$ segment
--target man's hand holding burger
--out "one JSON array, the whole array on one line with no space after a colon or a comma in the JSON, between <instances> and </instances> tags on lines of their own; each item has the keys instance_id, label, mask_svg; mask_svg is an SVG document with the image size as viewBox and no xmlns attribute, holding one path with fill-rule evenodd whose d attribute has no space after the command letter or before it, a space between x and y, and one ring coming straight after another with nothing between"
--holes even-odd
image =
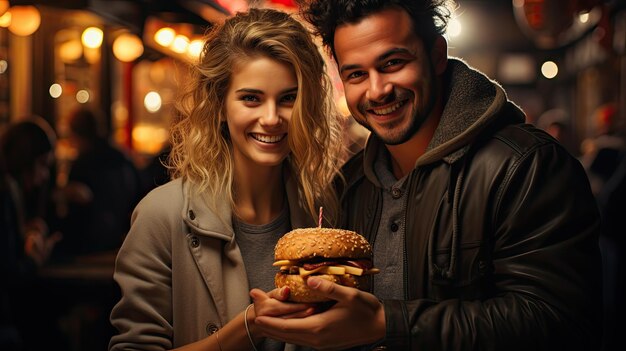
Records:
<instances>
[{"instance_id":1,"label":"man's hand holding burger","mask_svg":"<svg viewBox=\"0 0 626 351\"><path fill-rule=\"evenodd\" d=\"M360 345L372 344L384 338L386 329L383 304L372 294L350 287L343 286L318 277L312 276L307 281L307 287L331 300L338 301L331 308L323 312L305 317L289 317L285 315L278 317L267 315L257 309L254 321L257 329L266 337L295 344L307 346L320 350L339 350ZM255 309L258 302L268 302L269 295L258 289L253 289L250 294L255 303ZM272 296L277 296L278 288L272 292ZM287 302L279 302L285 305L294 304ZM273 303L280 303L275 299Z\"/></svg>"}]
</instances>

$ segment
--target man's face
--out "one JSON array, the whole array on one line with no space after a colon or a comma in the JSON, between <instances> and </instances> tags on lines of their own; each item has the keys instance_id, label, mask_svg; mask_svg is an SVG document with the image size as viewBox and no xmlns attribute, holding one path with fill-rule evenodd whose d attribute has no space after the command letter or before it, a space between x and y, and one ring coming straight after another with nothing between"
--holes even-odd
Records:
<instances>
[{"instance_id":1,"label":"man's face","mask_svg":"<svg viewBox=\"0 0 626 351\"><path fill-rule=\"evenodd\" d=\"M409 15L401 9L388 9L368 16L356 24L344 24L337 27L334 39L334 47L340 75L344 85L347 103L354 119L375 134L386 144L395 145L404 143L414 135L431 112L434 102L434 74L429 54L425 50L422 40L414 34Z\"/></svg>"}]
</instances>

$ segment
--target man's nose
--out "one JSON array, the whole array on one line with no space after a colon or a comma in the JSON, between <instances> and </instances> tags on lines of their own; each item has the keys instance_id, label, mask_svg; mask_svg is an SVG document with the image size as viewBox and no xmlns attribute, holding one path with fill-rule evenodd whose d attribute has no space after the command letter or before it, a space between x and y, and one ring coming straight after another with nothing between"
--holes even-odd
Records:
<instances>
[{"instance_id":1,"label":"man's nose","mask_svg":"<svg viewBox=\"0 0 626 351\"><path fill-rule=\"evenodd\" d=\"M370 82L368 90L366 94L366 98L371 101L382 102L392 93L393 89L393 84L387 81L383 75L376 73L370 75Z\"/></svg>"}]
</instances>

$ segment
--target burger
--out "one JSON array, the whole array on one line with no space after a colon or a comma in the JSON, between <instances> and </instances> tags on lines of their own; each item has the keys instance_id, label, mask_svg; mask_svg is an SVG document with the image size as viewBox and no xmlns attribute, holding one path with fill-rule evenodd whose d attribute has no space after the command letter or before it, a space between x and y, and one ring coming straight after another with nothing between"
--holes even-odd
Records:
<instances>
[{"instance_id":1,"label":"burger","mask_svg":"<svg viewBox=\"0 0 626 351\"><path fill-rule=\"evenodd\" d=\"M306 282L309 277L316 276L344 286L353 287L362 290L369 290L371 282L370 276L380 271L373 267L371 246L365 238L355 232L347 230L317 227L296 229L284 235L277 243L275 249L275 261L273 265L279 267L279 271L275 277L275 284L277 288L288 287L290 291L289 300L293 302L310 303L326 302L331 300L308 287Z\"/></svg>"}]
</instances>

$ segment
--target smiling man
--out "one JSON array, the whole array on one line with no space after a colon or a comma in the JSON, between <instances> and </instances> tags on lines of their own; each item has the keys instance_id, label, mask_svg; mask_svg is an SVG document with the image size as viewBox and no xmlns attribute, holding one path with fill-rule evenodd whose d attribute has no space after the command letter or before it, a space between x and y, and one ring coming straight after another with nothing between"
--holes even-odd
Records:
<instances>
[{"instance_id":1,"label":"smiling man","mask_svg":"<svg viewBox=\"0 0 626 351\"><path fill-rule=\"evenodd\" d=\"M342 188L343 227L362 233L373 245L375 265L382 270L374 279L372 294L311 278L308 285L338 302L328 311L297 320L260 316L255 320L271 336L320 349L337 349L366 344L402 350L599 350L601 311L601 272L598 246L599 218L587 179L578 161L549 135L525 123L524 113L508 98L503 88L459 59L447 57L447 43L443 36L450 13L446 0L323 0L303 2L304 16L313 25L337 63L345 89L346 100L354 119L372 132L365 149L350 160L344 168L347 183Z\"/></svg>"}]
</instances>

